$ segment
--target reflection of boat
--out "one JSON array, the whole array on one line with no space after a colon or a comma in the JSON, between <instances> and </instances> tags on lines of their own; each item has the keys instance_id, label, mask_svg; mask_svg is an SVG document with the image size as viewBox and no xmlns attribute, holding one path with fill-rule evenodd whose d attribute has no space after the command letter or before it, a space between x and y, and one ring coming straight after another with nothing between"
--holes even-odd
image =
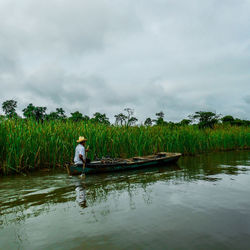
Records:
<instances>
[{"instance_id":1,"label":"reflection of boat","mask_svg":"<svg viewBox=\"0 0 250 250\"><path fill-rule=\"evenodd\" d=\"M120 171L124 170L135 169L152 166L164 165L170 163L176 162L182 154L178 153L173 153L161 152L154 155L144 156L140 157L136 157L125 159L118 159L106 158L99 161L92 161L86 165L84 172L81 165L74 165L69 167L68 170L69 174L73 175L77 175L82 173L82 172L87 174L96 173L110 172L115 171Z\"/></svg>"}]
</instances>

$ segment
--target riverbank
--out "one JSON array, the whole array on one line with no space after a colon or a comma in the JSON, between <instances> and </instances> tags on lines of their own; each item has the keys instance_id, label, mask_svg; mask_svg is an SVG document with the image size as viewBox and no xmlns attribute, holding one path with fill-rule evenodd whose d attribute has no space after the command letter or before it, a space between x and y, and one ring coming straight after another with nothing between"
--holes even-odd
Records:
<instances>
[{"instance_id":1,"label":"riverbank","mask_svg":"<svg viewBox=\"0 0 250 250\"><path fill-rule=\"evenodd\" d=\"M0 173L5 174L27 172L38 169L45 168L62 168L71 162L73 157L77 139L79 135L83 135L89 139L87 143L91 150L88 157L92 159L96 157L108 156L117 158L119 157L126 158L126 157L146 155L162 151L175 152L179 152L185 155L192 155L207 152L248 149L250 148L250 127L225 126L219 125L212 129L198 129L198 127L193 125L187 126L134 126L128 127L112 126L89 122L53 121L40 123L30 120L7 120L0 123Z\"/></svg>"}]
</instances>

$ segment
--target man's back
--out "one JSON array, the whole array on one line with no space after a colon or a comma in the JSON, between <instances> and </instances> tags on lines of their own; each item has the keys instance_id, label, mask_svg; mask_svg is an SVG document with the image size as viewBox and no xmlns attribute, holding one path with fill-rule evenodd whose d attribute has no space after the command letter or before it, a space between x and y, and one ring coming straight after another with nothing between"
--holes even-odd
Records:
<instances>
[{"instance_id":1,"label":"man's back","mask_svg":"<svg viewBox=\"0 0 250 250\"><path fill-rule=\"evenodd\" d=\"M83 155L82 156L84 160L86 159L85 154L85 147L83 145L79 144L76 146L75 152L74 163L77 165L83 164L83 162L80 158L79 155Z\"/></svg>"}]
</instances>

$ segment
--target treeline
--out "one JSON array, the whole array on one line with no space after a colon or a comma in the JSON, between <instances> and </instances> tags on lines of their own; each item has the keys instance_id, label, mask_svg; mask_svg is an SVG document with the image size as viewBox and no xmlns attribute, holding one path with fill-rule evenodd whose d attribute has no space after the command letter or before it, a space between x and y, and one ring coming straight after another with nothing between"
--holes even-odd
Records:
<instances>
[{"instance_id":1,"label":"treeline","mask_svg":"<svg viewBox=\"0 0 250 250\"><path fill-rule=\"evenodd\" d=\"M23 114L23 118L18 115L16 111L17 105L17 101L13 100L7 100L2 103L2 109L5 115L0 115L0 118L14 119L32 119L38 122L60 120L64 121L69 120L74 122L87 121L95 123L99 123L107 125L112 125L105 113L95 112L92 117L83 114L78 111L72 112L68 118L63 108L56 108L56 110L49 113L47 113L47 107L34 106L32 103L22 110ZM146 126L152 126L156 125L163 126L183 126L194 125L200 128L213 128L217 124L221 124L235 126L250 126L250 120L244 120L234 117L230 115L223 116L209 111L198 111L179 122L176 123L174 122L164 120L164 113L161 111L155 114L155 118L148 117L143 123ZM124 111L114 116L115 120L115 125L126 126L132 126L137 124L138 120L134 115L134 110L130 108L125 108Z\"/></svg>"}]
</instances>

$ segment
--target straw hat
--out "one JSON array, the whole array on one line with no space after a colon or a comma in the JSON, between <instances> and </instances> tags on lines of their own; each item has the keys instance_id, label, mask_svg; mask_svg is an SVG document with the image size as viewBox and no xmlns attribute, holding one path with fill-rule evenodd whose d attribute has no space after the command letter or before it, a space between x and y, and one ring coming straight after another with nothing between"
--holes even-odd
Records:
<instances>
[{"instance_id":1,"label":"straw hat","mask_svg":"<svg viewBox=\"0 0 250 250\"><path fill-rule=\"evenodd\" d=\"M84 141L88 141L87 140L85 137L81 136L79 136L79 140L78 138L77 143L80 143Z\"/></svg>"}]
</instances>

